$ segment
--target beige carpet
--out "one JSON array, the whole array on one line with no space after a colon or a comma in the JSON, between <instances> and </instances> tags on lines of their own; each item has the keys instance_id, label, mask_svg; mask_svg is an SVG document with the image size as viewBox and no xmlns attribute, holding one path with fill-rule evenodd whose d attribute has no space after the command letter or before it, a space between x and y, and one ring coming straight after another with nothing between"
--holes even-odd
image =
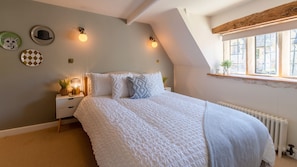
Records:
<instances>
[{"instance_id":1,"label":"beige carpet","mask_svg":"<svg viewBox=\"0 0 297 167\"><path fill-rule=\"evenodd\" d=\"M57 128L52 128L35 132L13 136L5 137L0 139L0 166L3 167L97 167L93 154L88 136L84 132L81 127L79 123L73 123L61 127L61 132L57 134Z\"/></svg>"},{"instance_id":2,"label":"beige carpet","mask_svg":"<svg viewBox=\"0 0 297 167\"><path fill-rule=\"evenodd\" d=\"M97 167L91 147L90 142L88 137L82 129L79 123L73 123L61 127L61 132L57 134L57 128L52 128L35 132L19 135L2 138L0 138L0 167ZM275 167L297 167L297 161L287 157L280 158L276 157Z\"/></svg>"}]
</instances>

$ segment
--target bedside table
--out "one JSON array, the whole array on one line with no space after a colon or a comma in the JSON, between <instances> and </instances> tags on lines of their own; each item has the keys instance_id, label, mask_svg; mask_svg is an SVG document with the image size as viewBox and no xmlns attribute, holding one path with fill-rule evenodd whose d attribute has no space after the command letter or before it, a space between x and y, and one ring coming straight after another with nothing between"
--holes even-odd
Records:
<instances>
[{"instance_id":1,"label":"bedside table","mask_svg":"<svg viewBox=\"0 0 297 167\"><path fill-rule=\"evenodd\" d=\"M56 95L56 119L59 119L58 124L58 132L60 131L61 123L62 118L72 117L78 105L83 98L85 94L81 93L79 95L67 96L62 96L59 94Z\"/></svg>"}]
</instances>

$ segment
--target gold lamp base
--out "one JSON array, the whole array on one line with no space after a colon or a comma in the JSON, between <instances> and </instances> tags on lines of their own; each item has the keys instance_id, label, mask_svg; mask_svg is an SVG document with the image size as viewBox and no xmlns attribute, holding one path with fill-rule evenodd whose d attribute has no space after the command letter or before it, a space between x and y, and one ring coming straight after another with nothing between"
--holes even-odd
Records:
<instances>
[{"instance_id":1,"label":"gold lamp base","mask_svg":"<svg viewBox=\"0 0 297 167\"><path fill-rule=\"evenodd\" d=\"M72 93L73 95L77 95L80 94L80 88L73 88Z\"/></svg>"}]
</instances>

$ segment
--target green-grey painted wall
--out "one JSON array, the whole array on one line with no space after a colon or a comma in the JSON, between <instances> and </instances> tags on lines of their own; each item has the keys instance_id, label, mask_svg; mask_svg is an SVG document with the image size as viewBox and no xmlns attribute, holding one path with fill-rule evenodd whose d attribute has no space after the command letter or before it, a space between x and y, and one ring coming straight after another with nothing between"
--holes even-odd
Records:
<instances>
[{"instance_id":1,"label":"green-grey painted wall","mask_svg":"<svg viewBox=\"0 0 297 167\"><path fill-rule=\"evenodd\" d=\"M168 84L173 86L173 66L170 60L160 44L156 49L150 48L148 40L150 35L154 34L149 24L135 23L131 25L126 25L124 20L116 18L59 7L23 0L3 0L0 6L0 31L10 31L16 33L21 37L23 42L20 48L15 51L11 51L0 48L0 88L2 95L0 101L0 129L6 129L36 124L55 121L55 95L59 89L58 80L74 76L80 76L87 72L131 71L134 72L150 72L161 71L163 75L169 78ZM36 25L42 25L50 27L54 32L56 38L52 44L45 46L38 45L31 40L30 35L30 29ZM21 63L20 58L20 53L26 49L35 49L41 52L44 57L43 63L37 67L28 67ZM78 41L78 26L83 26L86 30L89 40L85 43ZM68 64L68 58L74 58L74 64Z\"/></svg>"}]
</instances>

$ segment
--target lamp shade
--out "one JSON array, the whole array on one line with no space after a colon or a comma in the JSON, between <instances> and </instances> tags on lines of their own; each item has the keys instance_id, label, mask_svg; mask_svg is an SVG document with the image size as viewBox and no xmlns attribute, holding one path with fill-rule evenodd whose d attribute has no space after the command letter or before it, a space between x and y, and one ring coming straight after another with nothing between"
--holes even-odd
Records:
<instances>
[{"instance_id":1,"label":"lamp shade","mask_svg":"<svg viewBox=\"0 0 297 167\"><path fill-rule=\"evenodd\" d=\"M79 36L79 40L82 42L86 42L88 38L86 34L84 33L80 33Z\"/></svg>"},{"instance_id":2,"label":"lamp shade","mask_svg":"<svg viewBox=\"0 0 297 167\"><path fill-rule=\"evenodd\" d=\"M75 88L77 88L81 86L81 80L78 78L73 78L71 81L71 86Z\"/></svg>"},{"instance_id":3,"label":"lamp shade","mask_svg":"<svg viewBox=\"0 0 297 167\"><path fill-rule=\"evenodd\" d=\"M71 85L73 89L72 90L72 94L75 95L80 94L80 92L81 80L78 78L73 78L71 81Z\"/></svg>"},{"instance_id":4,"label":"lamp shade","mask_svg":"<svg viewBox=\"0 0 297 167\"><path fill-rule=\"evenodd\" d=\"M155 48L158 46L158 43L155 41L152 41L151 45L154 49Z\"/></svg>"}]
</instances>

